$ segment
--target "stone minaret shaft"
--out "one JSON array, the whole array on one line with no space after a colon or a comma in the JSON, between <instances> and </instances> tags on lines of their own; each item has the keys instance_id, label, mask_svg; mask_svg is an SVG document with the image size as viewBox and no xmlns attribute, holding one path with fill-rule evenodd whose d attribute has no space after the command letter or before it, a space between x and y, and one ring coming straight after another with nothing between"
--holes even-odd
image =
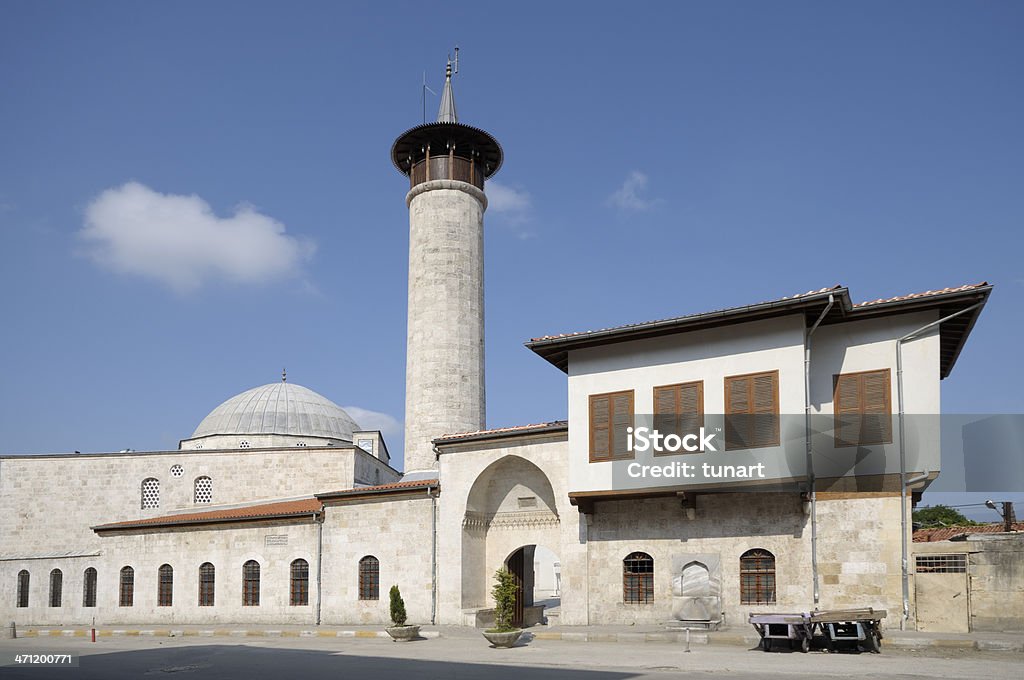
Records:
<instances>
[{"instance_id":1,"label":"stone minaret shaft","mask_svg":"<svg viewBox=\"0 0 1024 680\"><path fill-rule=\"evenodd\" d=\"M392 159L401 172L409 176L411 187L406 197L410 228L405 425L405 472L423 472L437 469L432 440L444 434L480 430L485 424L483 239L483 215L488 203L483 190L485 179L497 171L502 159L501 147L487 132L457 122L451 86L452 68L449 64L437 122L418 126L401 135L392 147Z\"/></svg>"}]
</instances>

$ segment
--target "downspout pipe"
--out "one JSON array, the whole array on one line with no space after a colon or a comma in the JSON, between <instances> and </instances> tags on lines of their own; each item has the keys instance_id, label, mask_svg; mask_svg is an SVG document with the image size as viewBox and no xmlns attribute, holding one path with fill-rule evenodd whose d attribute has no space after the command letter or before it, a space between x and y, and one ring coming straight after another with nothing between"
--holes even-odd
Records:
<instances>
[{"instance_id":1,"label":"downspout pipe","mask_svg":"<svg viewBox=\"0 0 1024 680\"><path fill-rule=\"evenodd\" d=\"M921 480L918 476L911 480L907 480L905 437L905 413L902 350L904 343L914 339L949 320L983 306L985 302L979 302L921 327L899 338L896 343L896 360L898 411L901 520L901 578L903 615L900 622L901 630L906 628L909 617L910 607L909 584L909 556L907 494L907 487L911 484Z\"/></svg>"},{"instance_id":2,"label":"downspout pipe","mask_svg":"<svg viewBox=\"0 0 1024 680\"><path fill-rule=\"evenodd\" d=\"M320 512L313 514L313 520L317 525L317 569L316 592L315 625L321 625L321 607L322 599L321 595L322 585L322 554L324 514L322 509Z\"/></svg>"},{"instance_id":3,"label":"downspout pipe","mask_svg":"<svg viewBox=\"0 0 1024 680\"><path fill-rule=\"evenodd\" d=\"M806 457L806 470L810 503L812 586L815 609L817 609L820 599L817 545L817 528L815 478L813 466L812 428L811 419L810 369L811 351L811 336L822 322L834 305L834 295L829 293L828 302L825 308L805 335L804 350L805 423Z\"/></svg>"},{"instance_id":4,"label":"downspout pipe","mask_svg":"<svg viewBox=\"0 0 1024 680\"><path fill-rule=\"evenodd\" d=\"M431 562L431 610L430 621L431 625L436 625L437 597L437 494L435 493L436 487L428 486L427 493L431 500L431 535L432 539Z\"/></svg>"}]
</instances>

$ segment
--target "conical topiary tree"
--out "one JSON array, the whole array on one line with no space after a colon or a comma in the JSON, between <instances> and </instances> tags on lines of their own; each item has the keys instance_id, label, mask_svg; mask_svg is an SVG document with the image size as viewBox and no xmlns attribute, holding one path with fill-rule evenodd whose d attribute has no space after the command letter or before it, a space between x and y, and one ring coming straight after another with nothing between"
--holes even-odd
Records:
<instances>
[{"instance_id":1,"label":"conical topiary tree","mask_svg":"<svg viewBox=\"0 0 1024 680\"><path fill-rule=\"evenodd\" d=\"M403 598L397 585L393 585L390 589L389 593L390 605L390 617L394 626L405 626L407 619L407 615Z\"/></svg>"},{"instance_id":2,"label":"conical topiary tree","mask_svg":"<svg viewBox=\"0 0 1024 680\"><path fill-rule=\"evenodd\" d=\"M492 595L495 601L495 625L494 632L506 632L516 630L512 623L515 611L515 601L518 585L514 574L504 567L496 571L494 576L495 584L492 589Z\"/></svg>"}]
</instances>

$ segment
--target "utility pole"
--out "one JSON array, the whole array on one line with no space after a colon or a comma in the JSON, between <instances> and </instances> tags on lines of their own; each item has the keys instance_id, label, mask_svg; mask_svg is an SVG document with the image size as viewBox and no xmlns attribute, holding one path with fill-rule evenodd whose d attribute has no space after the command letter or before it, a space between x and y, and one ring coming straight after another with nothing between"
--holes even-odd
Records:
<instances>
[{"instance_id":1,"label":"utility pole","mask_svg":"<svg viewBox=\"0 0 1024 680\"><path fill-rule=\"evenodd\" d=\"M1015 520L1013 502L1007 501L1002 502L1003 512L1002 511L1004 522L1004 532L1009 532L1013 531L1013 527Z\"/></svg>"}]
</instances>

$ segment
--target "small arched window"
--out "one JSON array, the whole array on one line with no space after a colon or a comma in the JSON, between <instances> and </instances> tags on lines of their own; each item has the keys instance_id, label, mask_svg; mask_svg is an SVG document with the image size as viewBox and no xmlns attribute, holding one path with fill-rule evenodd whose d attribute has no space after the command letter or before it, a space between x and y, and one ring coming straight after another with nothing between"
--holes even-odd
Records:
<instances>
[{"instance_id":1,"label":"small arched window","mask_svg":"<svg viewBox=\"0 0 1024 680\"><path fill-rule=\"evenodd\" d=\"M379 600L379 561L375 556L369 555L360 559L359 564L358 578L359 584L359 600Z\"/></svg>"},{"instance_id":2,"label":"small arched window","mask_svg":"<svg viewBox=\"0 0 1024 680\"><path fill-rule=\"evenodd\" d=\"M159 567L158 572L158 595L157 602L158 606L172 606L173 600L173 568L168 564L164 564Z\"/></svg>"},{"instance_id":3,"label":"small arched window","mask_svg":"<svg viewBox=\"0 0 1024 680\"><path fill-rule=\"evenodd\" d=\"M654 598L654 559L646 553L640 552L635 552L628 555L623 561L623 602L629 604L645 604L652 603Z\"/></svg>"},{"instance_id":4,"label":"small arched window","mask_svg":"<svg viewBox=\"0 0 1024 680\"><path fill-rule=\"evenodd\" d=\"M83 607L89 608L96 606L97 572L95 568L89 567L84 571L83 580Z\"/></svg>"},{"instance_id":5,"label":"small arched window","mask_svg":"<svg viewBox=\"0 0 1024 680\"><path fill-rule=\"evenodd\" d=\"M753 549L744 553L740 559L740 603L744 605L751 605L774 604L776 600L776 584L775 557L771 552L761 549Z\"/></svg>"},{"instance_id":6,"label":"small arched window","mask_svg":"<svg viewBox=\"0 0 1024 680\"><path fill-rule=\"evenodd\" d=\"M158 508L159 504L160 484L158 479L154 478L146 478L141 485L141 509L147 509Z\"/></svg>"},{"instance_id":7,"label":"small arched window","mask_svg":"<svg viewBox=\"0 0 1024 680\"><path fill-rule=\"evenodd\" d=\"M199 568L199 597L198 602L199 606L213 606L215 598L215 566L211 563L207 562L202 564Z\"/></svg>"},{"instance_id":8,"label":"small arched window","mask_svg":"<svg viewBox=\"0 0 1024 680\"><path fill-rule=\"evenodd\" d=\"M308 595L309 597L308 582L309 576L308 563L303 559L296 559L291 563L290 570L290 606L303 606L308 605Z\"/></svg>"},{"instance_id":9,"label":"small arched window","mask_svg":"<svg viewBox=\"0 0 1024 680\"><path fill-rule=\"evenodd\" d=\"M200 476L194 480L194 503L199 504L207 504L212 502L212 479L208 476Z\"/></svg>"},{"instance_id":10,"label":"small arched window","mask_svg":"<svg viewBox=\"0 0 1024 680\"><path fill-rule=\"evenodd\" d=\"M29 606L29 597L30 575L27 570L22 570L18 572L17 587L17 600L16 605L20 608L25 608Z\"/></svg>"},{"instance_id":11,"label":"small arched window","mask_svg":"<svg viewBox=\"0 0 1024 680\"><path fill-rule=\"evenodd\" d=\"M129 566L125 566L120 570L119 585L119 606L124 607L129 607L133 606L134 590L134 569Z\"/></svg>"},{"instance_id":12,"label":"small arched window","mask_svg":"<svg viewBox=\"0 0 1024 680\"><path fill-rule=\"evenodd\" d=\"M258 562L254 560L249 560L243 564L243 606L259 606L260 602L260 566Z\"/></svg>"},{"instance_id":13,"label":"small arched window","mask_svg":"<svg viewBox=\"0 0 1024 680\"><path fill-rule=\"evenodd\" d=\"M61 607L62 601L62 583L63 577L61 569L55 569L50 572L50 599L49 603L50 607Z\"/></svg>"}]
</instances>

